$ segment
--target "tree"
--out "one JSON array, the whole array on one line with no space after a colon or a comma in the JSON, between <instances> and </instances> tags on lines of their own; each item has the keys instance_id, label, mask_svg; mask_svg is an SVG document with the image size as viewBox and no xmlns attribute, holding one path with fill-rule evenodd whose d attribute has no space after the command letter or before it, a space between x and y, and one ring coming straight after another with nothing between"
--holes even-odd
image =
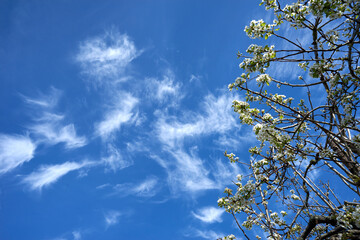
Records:
<instances>
[{"instance_id":1,"label":"tree","mask_svg":"<svg viewBox=\"0 0 360 240\"><path fill-rule=\"evenodd\" d=\"M243 59L240 66L244 73L228 86L230 90L239 90L246 95L245 101L233 100L233 110L239 114L240 123L252 126L259 144L249 149L251 156L250 163L244 163L249 169L250 174L237 177L234 187L225 189L225 196L218 200L218 205L233 215L244 238L250 239L250 231L253 227L260 229L268 239L360 239L360 166L359 162L360 148L359 110L360 80L359 52L360 34L360 0L304 0L290 1L262 0L261 5L273 13L274 19L272 23L267 23L262 20L252 21L245 29L246 34L251 38L264 43L271 41L281 45L283 49L276 49L274 45L262 45L251 44L246 51L247 56L238 53L238 57ZM274 68L285 72L295 67L299 70L294 77L283 79L271 75ZM234 153L225 153L231 162L241 163ZM310 43L302 42L297 39L298 35L309 36ZM233 234L223 239L234 239ZM287 97L284 93L290 93L294 97Z\"/></svg>"}]
</instances>

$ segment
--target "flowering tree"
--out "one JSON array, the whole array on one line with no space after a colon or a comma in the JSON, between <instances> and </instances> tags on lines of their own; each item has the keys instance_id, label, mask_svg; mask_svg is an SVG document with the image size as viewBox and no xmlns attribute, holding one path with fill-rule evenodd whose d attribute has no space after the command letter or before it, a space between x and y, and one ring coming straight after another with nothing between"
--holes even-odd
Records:
<instances>
[{"instance_id":1,"label":"flowering tree","mask_svg":"<svg viewBox=\"0 0 360 240\"><path fill-rule=\"evenodd\" d=\"M360 239L360 166L359 162L360 148L359 110L360 84L359 48L360 38L360 0L302 0L292 1L262 0L261 4L275 15L272 23L267 23L262 20L252 21L245 29L246 34L251 38L261 42L275 41L283 49L276 49L274 45L250 45L246 51L248 56L238 55L242 60L240 67L244 72L229 86L229 90L240 90L246 94L246 101L233 101L234 111L238 113L241 123L252 126L258 142L257 146L250 148L251 158L249 163L241 163L249 166L250 174L237 177L234 187L225 189L225 196L218 200L218 205L233 215L242 235L247 239L252 239L251 228L263 232L256 239ZM286 79L282 79L272 76L272 69L282 67L282 71L292 70L296 75ZM232 153L224 153L233 163L240 163L240 159ZM310 43L298 41L299 35L309 37ZM232 234L223 239L236 239ZM293 97L287 97L284 93L292 93ZM294 72L293 67L300 69Z\"/></svg>"}]
</instances>

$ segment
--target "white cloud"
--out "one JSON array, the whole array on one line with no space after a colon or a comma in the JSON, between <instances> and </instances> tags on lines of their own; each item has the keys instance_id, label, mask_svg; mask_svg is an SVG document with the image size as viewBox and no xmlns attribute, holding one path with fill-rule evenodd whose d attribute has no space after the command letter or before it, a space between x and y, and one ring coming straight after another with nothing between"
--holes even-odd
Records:
<instances>
[{"instance_id":1,"label":"white cloud","mask_svg":"<svg viewBox=\"0 0 360 240\"><path fill-rule=\"evenodd\" d=\"M168 178L168 183L174 193L181 191L193 193L205 190L221 188L225 184L219 181L228 180L228 175L235 172L229 167L224 165L220 165L223 176L219 176L216 174L211 174L207 169L211 169L212 162L206 164L195 154L196 146L189 150L185 146L185 140L197 137L207 136L211 134L220 134L225 135L235 127L236 123L235 114L231 111L232 97L227 95L221 95L217 97L209 94L202 103L201 106L203 113L186 112L178 119L174 117L159 114L156 124L156 130L157 136L162 144L162 150L167 153L165 158L160 156L152 155L151 157L167 170Z\"/></svg>"},{"instance_id":2,"label":"white cloud","mask_svg":"<svg viewBox=\"0 0 360 240\"><path fill-rule=\"evenodd\" d=\"M68 149L77 148L81 147L87 144L87 139L83 136L77 136L74 124L68 124L70 125L63 126L59 123L57 119L46 122L36 124L30 127L31 131L39 137L39 141L47 144L54 145L61 143L65 143L65 147Z\"/></svg>"},{"instance_id":3,"label":"white cloud","mask_svg":"<svg viewBox=\"0 0 360 240\"><path fill-rule=\"evenodd\" d=\"M202 77L200 75L196 75L192 74L190 76L189 82L191 83L196 82L194 83L199 83Z\"/></svg>"},{"instance_id":4,"label":"white cloud","mask_svg":"<svg viewBox=\"0 0 360 240\"><path fill-rule=\"evenodd\" d=\"M218 239L225 236L224 234L215 232L211 230L206 230L204 231L195 229L191 235L194 236L200 237L202 238L211 240Z\"/></svg>"},{"instance_id":5,"label":"white cloud","mask_svg":"<svg viewBox=\"0 0 360 240\"><path fill-rule=\"evenodd\" d=\"M80 169L84 167L89 166L93 164L92 162L84 162L80 163L72 162L64 162L66 163L55 165L48 165L42 166L36 171L27 176L23 179L23 183L27 184L30 188L32 190L37 190L41 191L42 189L43 188L48 186L54 183L69 172Z\"/></svg>"},{"instance_id":6,"label":"white cloud","mask_svg":"<svg viewBox=\"0 0 360 240\"><path fill-rule=\"evenodd\" d=\"M128 167L132 165L133 163L133 161L125 159L120 152L121 151L112 144L110 142L106 147L108 155L107 156L102 158L102 162L110 169L113 171L114 171Z\"/></svg>"},{"instance_id":7,"label":"white cloud","mask_svg":"<svg viewBox=\"0 0 360 240\"><path fill-rule=\"evenodd\" d=\"M194 193L205 190L213 189L217 189L218 185L214 181L210 179L209 174L202 160L196 156L194 152L188 154L183 150L180 149L172 151L168 150L167 160L156 156L152 156L160 165L166 169L168 176L168 183L174 194L180 191Z\"/></svg>"},{"instance_id":8,"label":"white cloud","mask_svg":"<svg viewBox=\"0 0 360 240\"><path fill-rule=\"evenodd\" d=\"M139 140L134 140L133 138L132 142L130 142L126 143L126 148L127 152L133 153L142 152L148 152L149 150L149 149L146 145L145 140L140 138Z\"/></svg>"},{"instance_id":9,"label":"white cloud","mask_svg":"<svg viewBox=\"0 0 360 240\"><path fill-rule=\"evenodd\" d=\"M82 237L83 233L90 232L87 230L80 230L82 231L78 230L75 230L71 232L66 232L62 234L61 235L61 236L54 238L50 239L53 240L79 240L83 239Z\"/></svg>"},{"instance_id":10,"label":"white cloud","mask_svg":"<svg viewBox=\"0 0 360 240\"><path fill-rule=\"evenodd\" d=\"M222 189L234 179L236 175L241 174L242 172L237 164L225 163L221 160L205 162L197 156L197 155L193 150L188 153L182 149L175 150L167 150L166 159L154 155L150 156L159 163L164 168L165 168L168 175L167 182L173 193L184 192L194 194L205 190L218 189Z\"/></svg>"},{"instance_id":11,"label":"white cloud","mask_svg":"<svg viewBox=\"0 0 360 240\"><path fill-rule=\"evenodd\" d=\"M198 136L207 135L213 133L224 133L234 127L236 123L235 116L231 108L233 98L228 95L222 95L217 98L211 94L207 96L201 106L204 112L203 114L185 113L185 120L181 121L172 119L169 121L167 116L160 116L156 126L159 139L165 144L172 147L181 144L184 138Z\"/></svg>"},{"instance_id":12,"label":"white cloud","mask_svg":"<svg viewBox=\"0 0 360 240\"><path fill-rule=\"evenodd\" d=\"M112 186L108 183L104 184L102 184L96 187L96 189L102 189Z\"/></svg>"},{"instance_id":13,"label":"white cloud","mask_svg":"<svg viewBox=\"0 0 360 240\"><path fill-rule=\"evenodd\" d=\"M5 173L21 165L25 162L30 161L34 157L34 153L36 148L36 146L28 136L14 135L10 135L0 134L0 174Z\"/></svg>"},{"instance_id":14,"label":"white cloud","mask_svg":"<svg viewBox=\"0 0 360 240\"><path fill-rule=\"evenodd\" d=\"M60 97L62 93L61 91L53 87L50 88L50 93L47 95L41 93L37 94L40 95L36 98L31 98L20 94L24 101L30 105L37 107L46 108L54 108L57 104Z\"/></svg>"},{"instance_id":15,"label":"white cloud","mask_svg":"<svg viewBox=\"0 0 360 240\"><path fill-rule=\"evenodd\" d=\"M176 159L176 167L173 171L169 176L170 182L173 188L179 188L186 191L194 192L209 189L216 189L217 187L214 181L209 178L209 173L206 169L201 159L197 157L194 153L189 154L182 150L178 150L174 152L171 152L172 156Z\"/></svg>"},{"instance_id":16,"label":"white cloud","mask_svg":"<svg viewBox=\"0 0 360 240\"><path fill-rule=\"evenodd\" d=\"M81 233L78 231L74 231L72 232L73 238L75 240L81 240L82 236L81 238Z\"/></svg>"},{"instance_id":17,"label":"white cloud","mask_svg":"<svg viewBox=\"0 0 360 240\"><path fill-rule=\"evenodd\" d=\"M105 222L107 227L117 224L119 220L119 218L122 214L118 211L114 210L110 210L112 211L109 211L104 214Z\"/></svg>"},{"instance_id":18,"label":"white cloud","mask_svg":"<svg viewBox=\"0 0 360 240\"><path fill-rule=\"evenodd\" d=\"M114 193L110 195L114 195L114 194L123 196L133 195L141 197L152 197L156 195L159 190L158 178L154 176L149 176L151 177L147 177L144 181L137 184L125 183L127 184L118 184L114 186Z\"/></svg>"},{"instance_id":19,"label":"white cloud","mask_svg":"<svg viewBox=\"0 0 360 240\"><path fill-rule=\"evenodd\" d=\"M32 114L36 123L29 126L29 129L36 139L36 142L41 143L52 145L55 145L59 143L65 143L65 148L69 149L78 148L83 146L87 144L87 139L82 136L77 136L76 130L74 124L70 124L64 125L63 123L65 116L54 112L54 108L55 108L61 95L61 91L55 88L51 88L49 95L39 94L41 96L37 98L33 98L22 96L25 102L32 106L34 111Z\"/></svg>"},{"instance_id":20,"label":"white cloud","mask_svg":"<svg viewBox=\"0 0 360 240\"><path fill-rule=\"evenodd\" d=\"M146 79L147 88L149 93L152 98L160 102L165 102L169 104L170 97L171 98L176 101L180 100L182 97L180 93L180 85L179 83L175 83L175 76L173 72L169 69L168 69L161 80L153 78Z\"/></svg>"},{"instance_id":21,"label":"white cloud","mask_svg":"<svg viewBox=\"0 0 360 240\"><path fill-rule=\"evenodd\" d=\"M112 81L119 77L119 74L123 72L125 67L135 58L141 53L136 48L134 44L127 35L121 34L113 29L100 36L89 39L81 43L78 55L76 56L76 60L81 64L84 73L100 81L106 78L110 78Z\"/></svg>"},{"instance_id":22,"label":"white cloud","mask_svg":"<svg viewBox=\"0 0 360 240\"><path fill-rule=\"evenodd\" d=\"M241 133L240 135L240 131L234 131L228 132L219 136L218 139L214 139L214 143L220 150L238 151L243 148L248 146L248 144L252 144L257 143L256 135L254 133L251 127L247 126L241 126Z\"/></svg>"},{"instance_id":23,"label":"white cloud","mask_svg":"<svg viewBox=\"0 0 360 240\"><path fill-rule=\"evenodd\" d=\"M158 179L155 177L150 177L138 185L133 188L135 189L131 190L138 196L145 197L151 197L155 195L157 191L156 188L158 183Z\"/></svg>"},{"instance_id":24,"label":"white cloud","mask_svg":"<svg viewBox=\"0 0 360 240\"><path fill-rule=\"evenodd\" d=\"M201 209L199 209L195 214L194 212L192 213L194 217L202 221L203 222L207 223L222 222L222 221L221 217L225 210L213 207L206 207Z\"/></svg>"},{"instance_id":25,"label":"white cloud","mask_svg":"<svg viewBox=\"0 0 360 240\"><path fill-rule=\"evenodd\" d=\"M122 93L116 105L111 108L105 115L104 119L95 125L96 130L96 134L105 138L109 136L110 134L119 130L122 124L135 121L137 116L133 111L136 105L138 104L139 100L131 95L127 93Z\"/></svg>"}]
</instances>

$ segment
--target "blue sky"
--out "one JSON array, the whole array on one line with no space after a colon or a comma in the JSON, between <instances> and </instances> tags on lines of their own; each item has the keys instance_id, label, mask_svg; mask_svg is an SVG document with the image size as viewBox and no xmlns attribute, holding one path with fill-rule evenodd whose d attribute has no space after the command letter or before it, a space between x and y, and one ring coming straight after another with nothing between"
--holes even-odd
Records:
<instances>
[{"instance_id":1,"label":"blue sky","mask_svg":"<svg viewBox=\"0 0 360 240\"><path fill-rule=\"evenodd\" d=\"M230 93L226 88L240 73L236 54L238 50L243 52L251 42L242 30L253 19L262 18L265 14L257 1L118 1L31 1L1 0L0 5L0 232L0 239L68 239L140 239L144 240L179 239L211 239L232 233L238 233L231 216L217 208L217 199L222 196L223 189L239 174L247 170L239 166L230 164L223 154L225 150L235 153L248 160L247 148L255 142L251 129L242 127L231 108L231 100L243 97L237 93Z\"/></svg>"}]
</instances>

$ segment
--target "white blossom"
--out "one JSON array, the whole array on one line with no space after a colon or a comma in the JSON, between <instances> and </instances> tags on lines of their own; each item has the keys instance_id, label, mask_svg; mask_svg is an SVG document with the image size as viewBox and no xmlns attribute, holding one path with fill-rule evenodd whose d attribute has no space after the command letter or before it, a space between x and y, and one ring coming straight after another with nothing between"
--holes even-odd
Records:
<instances>
[{"instance_id":1,"label":"white blossom","mask_svg":"<svg viewBox=\"0 0 360 240\"><path fill-rule=\"evenodd\" d=\"M262 83L269 85L272 80L270 76L267 74L263 74L259 75L256 79L256 81L260 84L264 84Z\"/></svg>"}]
</instances>

